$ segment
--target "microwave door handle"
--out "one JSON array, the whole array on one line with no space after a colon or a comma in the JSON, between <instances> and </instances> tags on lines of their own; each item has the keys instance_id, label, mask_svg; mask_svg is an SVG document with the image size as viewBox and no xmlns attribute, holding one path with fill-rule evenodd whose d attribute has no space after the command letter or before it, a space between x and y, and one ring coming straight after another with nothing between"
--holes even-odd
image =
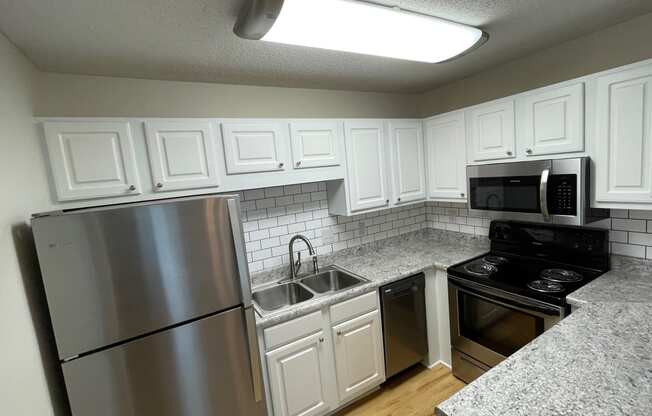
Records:
<instances>
[{"instance_id":1,"label":"microwave door handle","mask_svg":"<svg viewBox=\"0 0 652 416\"><path fill-rule=\"evenodd\" d=\"M548 189L549 169L542 170L539 192L540 203L542 215L545 222L550 222L550 216L548 208L548 204L547 197Z\"/></svg>"}]
</instances>

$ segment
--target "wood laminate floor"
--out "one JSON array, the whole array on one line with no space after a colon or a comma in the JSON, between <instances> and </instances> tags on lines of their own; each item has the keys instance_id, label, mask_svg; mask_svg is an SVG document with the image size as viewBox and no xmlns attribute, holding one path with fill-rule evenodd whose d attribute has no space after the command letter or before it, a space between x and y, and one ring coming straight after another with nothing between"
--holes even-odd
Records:
<instances>
[{"instance_id":1,"label":"wood laminate floor","mask_svg":"<svg viewBox=\"0 0 652 416\"><path fill-rule=\"evenodd\" d=\"M440 364L430 369L418 365L396 376L382 385L380 390L342 410L335 416L433 416L435 406L447 399L465 386L463 382L453 376L450 369Z\"/></svg>"}]
</instances>

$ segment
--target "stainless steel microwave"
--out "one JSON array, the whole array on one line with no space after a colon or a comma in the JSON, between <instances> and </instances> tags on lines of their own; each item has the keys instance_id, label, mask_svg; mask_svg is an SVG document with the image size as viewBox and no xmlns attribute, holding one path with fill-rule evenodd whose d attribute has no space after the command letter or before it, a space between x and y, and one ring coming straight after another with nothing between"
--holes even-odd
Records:
<instances>
[{"instance_id":1,"label":"stainless steel microwave","mask_svg":"<svg viewBox=\"0 0 652 416\"><path fill-rule=\"evenodd\" d=\"M588 157L546 160L467 166L467 176L468 206L471 211L485 211L492 212L492 218L505 218L528 221L547 222L572 225L582 225L607 216L608 210L592 210L589 205L590 201L590 161Z\"/></svg>"}]
</instances>

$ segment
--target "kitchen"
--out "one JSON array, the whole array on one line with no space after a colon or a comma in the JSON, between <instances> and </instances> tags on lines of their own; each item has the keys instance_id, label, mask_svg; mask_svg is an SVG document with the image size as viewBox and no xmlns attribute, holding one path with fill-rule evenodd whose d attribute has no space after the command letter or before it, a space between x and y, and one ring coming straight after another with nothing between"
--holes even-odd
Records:
<instances>
[{"instance_id":1,"label":"kitchen","mask_svg":"<svg viewBox=\"0 0 652 416\"><path fill-rule=\"evenodd\" d=\"M439 64L246 39L245 1L205 2L62 2L0 1L1 156L3 169L2 240L2 408L6 414L235 414L248 403L257 408L240 414L472 414L648 414L651 407L649 327L652 202L650 146L652 51L647 40L652 34L652 5L648 2L507 2L501 3L396 1L394 13L444 17L476 36L459 57ZM561 295L534 296L537 307L555 305L558 317L550 321L506 315L520 324L519 339L492 359L465 347L464 324L485 337L482 304L455 319L454 281L488 288L487 277L466 273L466 265L498 278L517 265L481 260L487 254L530 259L532 268L544 260L572 268L552 279L584 277L579 283L544 279L547 289L562 286ZM129 391L116 377L94 385L106 373L73 372L73 366L171 330L183 330L233 306L243 309L237 348L217 354L195 352L176 363L168 356L148 375L142 364L126 367L125 380L147 386ZM192 263L199 271L209 268L207 248L228 247L236 290L231 298L212 296L211 281L174 279ZM220 373L193 377L191 369L231 353L235 359L219 366L233 365L233 395L220 396ZM92 292L80 268L107 265L123 284ZM439 376L443 382L424 396L414 396L416 379ZM199 211L181 216L181 206L207 213L206 202L228 226L218 227ZM411 314L403 315L405 304L390 301L390 294L409 292ZM211 344L216 352L225 346L213 331ZM150 285L157 275L164 279L164 289ZM190 350L194 337L177 337Z\"/></svg>"}]
</instances>

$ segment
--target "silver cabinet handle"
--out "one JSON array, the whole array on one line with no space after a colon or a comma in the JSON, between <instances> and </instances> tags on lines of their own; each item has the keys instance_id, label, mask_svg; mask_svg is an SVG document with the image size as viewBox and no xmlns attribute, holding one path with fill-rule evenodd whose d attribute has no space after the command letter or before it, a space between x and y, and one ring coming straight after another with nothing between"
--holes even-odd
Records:
<instances>
[{"instance_id":1,"label":"silver cabinet handle","mask_svg":"<svg viewBox=\"0 0 652 416\"><path fill-rule=\"evenodd\" d=\"M253 308L251 306L244 309L245 315L245 322L248 341L250 363L251 365L251 372L254 396L255 402L260 402L262 399L262 371L259 354L259 348L257 339L255 318Z\"/></svg>"},{"instance_id":2,"label":"silver cabinet handle","mask_svg":"<svg viewBox=\"0 0 652 416\"><path fill-rule=\"evenodd\" d=\"M549 173L548 169L542 170L540 185L539 193L541 209L544 221L550 221L550 217L548 209L547 198L547 189Z\"/></svg>"},{"instance_id":3,"label":"silver cabinet handle","mask_svg":"<svg viewBox=\"0 0 652 416\"><path fill-rule=\"evenodd\" d=\"M278 167L281 168L284 166L284 163L280 162L282 163L279 163Z\"/></svg>"},{"instance_id":4,"label":"silver cabinet handle","mask_svg":"<svg viewBox=\"0 0 652 416\"><path fill-rule=\"evenodd\" d=\"M301 165L301 161L297 161L296 164L297 167Z\"/></svg>"},{"instance_id":5,"label":"silver cabinet handle","mask_svg":"<svg viewBox=\"0 0 652 416\"><path fill-rule=\"evenodd\" d=\"M508 151L505 153L509 156L510 156L514 153L512 151Z\"/></svg>"},{"instance_id":6,"label":"silver cabinet handle","mask_svg":"<svg viewBox=\"0 0 652 416\"><path fill-rule=\"evenodd\" d=\"M156 185L156 187L160 189L161 188L163 187L163 184L160 182L159 181Z\"/></svg>"},{"instance_id":7,"label":"silver cabinet handle","mask_svg":"<svg viewBox=\"0 0 652 416\"><path fill-rule=\"evenodd\" d=\"M136 189L136 187L134 185L130 185L128 189L130 191L135 191Z\"/></svg>"},{"instance_id":8,"label":"silver cabinet handle","mask_svg":"<svg viewBox=\"0 0 652 416\"><path fill-rule=\"evenodd\" d=\"M526 148L526 153L528 154L532 154L533 152L534 151L530 148L528 148L527 150Z\"/></svg>"}]
</instances>

